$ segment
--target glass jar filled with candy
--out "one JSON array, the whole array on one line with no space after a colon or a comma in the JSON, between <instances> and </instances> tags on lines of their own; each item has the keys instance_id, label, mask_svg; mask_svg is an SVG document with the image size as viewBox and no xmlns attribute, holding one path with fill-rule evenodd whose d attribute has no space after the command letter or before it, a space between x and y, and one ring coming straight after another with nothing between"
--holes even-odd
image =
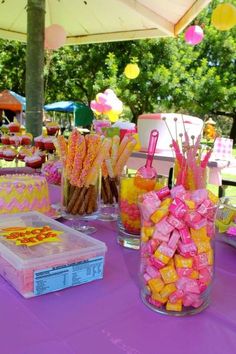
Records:
<instances>
[{"instance_id":1,"label":"glass jar filled with candy","mask_svg":"<svg viewBox=\"0 0 236 354\"><path fill-rule=\"evenodd\" d=\"M215 235L214 222L217 209L217 198L209 191L205 189L196 190L192 192L186 191L183 186L177 186L170 190L166 188L157 192L150 192L140 198L140 209L142 217L141 244L141 296L144 303L149 307L158 312L178 316L198 313L209 305L211 289L214 271L214 239Z\"/></svg>"},{"instance_id":2,"label":"glass jar filled with candy","mask_svg":"<svg viewBox=\"0 0 236 354\"><path fill-rule=\"evenodd\" d=\"M175 124L175 138L173 137L165 117L162 119L171 136L173 151L175 155L174 174L173 182L174 186L171 190L166 187L161 191L147 193L140 198L139 205L142 217L141 244L141 296L144 303L149 307L158 312L178 316L198 313L209 305L214 271L214 258L215 218L218 207L218 198L207 189L207 166L213 149L201 145L202 131L197 137L188 135L184 120L182 115L183 132L178 135L177 126L178 118L174 118Z\"/></svg>"},{"instance_id":3,"label":"glass jar filled with candy","mask_svg":"<svg viewBox=\"0 0 236 354\"><path fill-rule=\"evenodd\" d=\"M140 249L140 242L141 222L140 213L138 205L138 200L140 196L149 191L161 189L163 185L161 183L158 179L149 179L143 178L133 173L125 173L120 177L119 198L119 208L118 229L119 227L118 236L118 243L125 247L135 249Z\"/></svg>"}]
</instances>

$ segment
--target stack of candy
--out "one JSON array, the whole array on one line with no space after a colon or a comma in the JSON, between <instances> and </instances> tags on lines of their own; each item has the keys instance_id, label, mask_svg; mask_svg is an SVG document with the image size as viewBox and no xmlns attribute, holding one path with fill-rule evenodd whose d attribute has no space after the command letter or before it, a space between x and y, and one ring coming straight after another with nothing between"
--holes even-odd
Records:
<instances>
[{"instance_id":1,"label":"stack of candy","mask_svg":"<svg viewBox=\"0 0 236 354\"><path fill-rule=\"evenodd\" d=\"M128 159L132 152L136 144L136 140L131 135L126 137L121 143L119 135L114 135L111 139L111 149L107 150L105 158L102 164L102 177L101 196L104 204L112 204L118 202L118 189L117 187L119 183L119 178L126 164Z\"/></svg>"},{"instance_id":2,"label":"stack of candy","mask_svg":"<svg viewBox=\"0 0 236 354\"><path fill-rule=\"evenodd\" d=\"M62 170L62 165L61 161L57 161L51 160L53 161L48 160L43 166L41 171L42 175L46 178L47 182L51 184L59 185L61 184Z\"/></svg>"},{"instance_id":3,"label":"stack of candy","mask_svg":"<svg viewBox=\"0 0 236 354\"><path fill-rule=\"evenodd\" d=\"M212 281L214 252L213 246L214 230L214 221L218 198L205 189L201 189L193 191L187 191L181 184L170 190L167 186L156 192L152 191L143 195L140 199L140 209L142 218L141 241L141 260L142 294L143 301L158 312L184 314L205 308L208 304L208 297Z\"/></svg>"}]
</instances>

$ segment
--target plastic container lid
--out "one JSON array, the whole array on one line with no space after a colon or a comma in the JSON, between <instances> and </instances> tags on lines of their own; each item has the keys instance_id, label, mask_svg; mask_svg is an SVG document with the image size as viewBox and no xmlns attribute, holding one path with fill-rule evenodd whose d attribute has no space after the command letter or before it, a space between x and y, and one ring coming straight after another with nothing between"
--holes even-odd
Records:
<instances>
[{"instance_id":1,"label":"plastic container lid","mask_svg":"<svg viewBox=\"0 0 236 354\"><path fill-rule=\"evenodd\" d=\"M50 226L53 230L63 231L63 233L59 235L61 242L53 242L43 243L30 247L21 245L17 246L12 242L0 236L0 256L17 269L25 269L33 267L41 268L51 262L66 264L70 263L70 259L81 258L85 259L90 258L96 254L104 253L107 249L106 245L102 242L75 230L52 219L36 211L34 212L22 213L5 216L0 222L0 229L3 228L16 226L41 227L46 225Z\"/></svg>"}]
</instances>

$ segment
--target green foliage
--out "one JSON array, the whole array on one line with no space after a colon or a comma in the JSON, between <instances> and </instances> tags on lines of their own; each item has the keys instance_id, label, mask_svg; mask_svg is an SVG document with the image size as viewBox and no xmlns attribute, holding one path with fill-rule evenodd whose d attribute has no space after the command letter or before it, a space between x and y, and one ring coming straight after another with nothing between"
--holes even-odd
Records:
<instances>
[{"instance_id":1,"label":"green foliage","mask_svg":"<svg viewBox=\"0 0 236 354\"><path fill-rule=\"evenodd\" d=\"M175 38L167 38L85 45L66 47L45 56L45 99L47 103L59 100L74 100L87 103L94 99L97 93L103 91L108 87L113 89L125 105L123 117L136 121L139 114L146 112L169 111L187 113L202 117L206 114L211 115L218 122L223 134L228 136L233 120L236 124L236 102L235 98L236 90L235 56L236 50L236 27L228 31L218 31L210 24L211 14L219 0L214 0L206 10L202 12L198 19L200 24L205 23L205 38L199 45L191 46L185 43L183 34ZM25 46L19 43L0 41L0 83L2 89L10 88L22 94L24 93L25 58ZM126 65L134 60L138 62L140 74L135 80L128 80L123 73Z\"/></svg>"}]
</instances>

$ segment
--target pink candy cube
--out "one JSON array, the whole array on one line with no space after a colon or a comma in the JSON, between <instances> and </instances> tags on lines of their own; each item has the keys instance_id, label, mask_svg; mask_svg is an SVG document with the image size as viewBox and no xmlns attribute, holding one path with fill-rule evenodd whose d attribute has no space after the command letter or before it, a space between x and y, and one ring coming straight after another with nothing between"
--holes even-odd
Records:
<instances>
[{"instance_id":1,"label":"pink candy cube","mask_svg":"<svg viewBox=\"0 0 236 354\"><path fill-rule=\"evenodd\" d=\"M177 218L182 218L186 213L188 209L186 205L178 198L175 198L171 204L169 208L170 213L176 217Z\"/></svg>"},{"instance_id":2,"label":"pink candy cube","mask_svg":"<svg viewBox=\"0 0 236 354\"><path fill-rule=\"evenodd\" d=\"M174 249L176 249L177 244L180 238L180 234L178 230L174 230L172 233L168 243L168 246Z\"/></svg>"}]
</instances>

